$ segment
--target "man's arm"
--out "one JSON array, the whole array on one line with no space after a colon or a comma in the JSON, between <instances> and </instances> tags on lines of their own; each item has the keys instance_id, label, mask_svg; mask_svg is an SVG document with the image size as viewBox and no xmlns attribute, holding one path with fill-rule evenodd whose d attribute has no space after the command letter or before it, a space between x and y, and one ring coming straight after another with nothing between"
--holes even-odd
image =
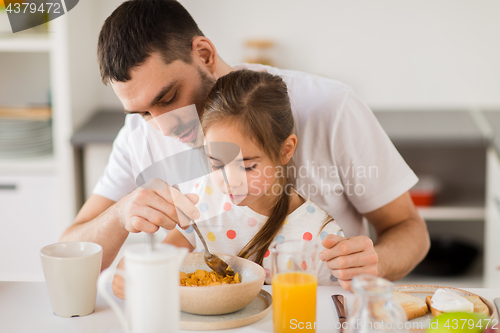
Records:
<instances>
[{"instance_id":1,"label":"man's arm","mask_svg":"<svg viewBox=\"0 0 500 333\"><path fill-rule=\"evenodd\" d=\"M93 193L86 202L76 217L74 223L64 231L59 241L88 241L97 243L103 247L103 256L101 270L103 270L110 266L128 236L129 232L123 228L119 221L116 210L115 201L106 198Z\"/></svg>"},{"instance_id":2,"label":"man's arm","mask_svg":"<svg viewBox=\"0 0 500 333\"><path fill-rule=\"evenodd\" d=\"M174 229L177 224L185 225L179 221L176 209L177 206L188 218L195 219L199 218L199 212L195 205L199 197L195 194L182 195L177 189L172 188L161 179L153 179L142 187L138 188L116 202L94 194L89 198L77 216L75 221L61 236L60 241L88 241L100 244L103 248L102 271L110 266L130 232L136 233L141 232L154 233L161 227L170 230ZM185 223L188 219L182 215L181 218Z\"/></svg>"},{"instance_id":3,"label":"man's arm","mask_svg":"<svg viewBox=\"0 0 500 333\"><path fill-rule=\"evenodd\" d=\"M339 279L340 285L346 289L351 290L351 280L354 276L365 273L384 277L390 280L400 279L410 272L426 255L430 246L429 236L425 222L418 214L408 192L406 192L395 200L376 210L364 215L373 226L377 234L375 245L367 236L361 236L346 238L334 235L328 235L323 242L325 250L321 252L320 257L327 262L327 266L332 270L332 274Z\"/></svg>"},{"instance_id":4,"label":"man's arm","mask_svg":"<svg viewBox=\"0 0 500 333\"><path fill-rule=\"evenodd\" d=\"M373 226L377 234L377 239L374 246L379 258L378 265L378 275L393 281L400 279L409 273L426 255L430 247L430 239L425 221L421 218L416 209L408 192L390 203L374 211L364 215Z\"/></svg>"}]
</instances>

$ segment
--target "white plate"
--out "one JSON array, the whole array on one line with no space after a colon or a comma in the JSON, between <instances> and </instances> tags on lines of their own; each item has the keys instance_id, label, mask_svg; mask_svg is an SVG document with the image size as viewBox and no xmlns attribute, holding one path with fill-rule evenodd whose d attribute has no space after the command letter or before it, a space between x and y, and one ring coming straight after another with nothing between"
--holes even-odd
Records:
<instances>
[{"instance_id":1,"label":"white plate","mask_svg":"<svg viewBox=\"0 0 500 333\"><path fill-rule=\"evenodd\" d=\"M498 319L494 306L487 300L482 297L470 292L461 289L442 286L428 285L423 285L411 284L409 285L397 285L394 287L394 291L404 292L405 293L419 298L425 300L426 296L432 296L436 290L440 288L449 289L453 291L462 296L478 296L487 306L490 312L490 317L493 319ZM427 328L429 324L433 317L430 312L425 315L420 317L415 318L409 321L411 323L422 323L423 327Z\"/></svg>"},{"instance_id":2,"label":"white plate","mask_svg":"<svg viewBox=\"0 0 500 333\"><path fill-rule=\"evenodd\" d=\"M18 137L35 136L47 133L51 133L52 129L51 127L45 127L41 128L33 129L24 130L26 129L18 130L11 130L7 131L2 129L0 129L0 137L4 138L9 137L13 138L14 137Z\"/></svg>"},{"instance_id":3,"label":"white plate","mask_svg":"<svg viewBox=\"0 0 500 333\"><path fill-rule=\"evenodd\" d=\"M16 139L8 138L4 138L0 137L0 144L11 144L28 142L33 141L37 142L44 141L48 141L52 139L52 137L51 133L47 133L37 136L32 137L14 138Z\"/></svg>"},{"instance_id":4,"label":"white plate","mask_svg":"<svg viewBox=\"0 0 500 333\"><path fill-rule=\"evenodd\" d=\"M271 311L272 305L272 297L266 290L261 290L259 294L254 301L244 308L238 311L229 314L221 315L198 315L181 312L181 317L180 328L184 330L220 330L240 327L252 324L263 318Z\"/></svg>"},{"instance_id":5,"label":"white plate","mask_svg":"<svg viewBox=\"0 0 500 333\"><path fill-rule=\"evenodd\" d=\"M52 143L52 139L51 136L47 136L49 137L44 137L28 139L18 140L1 140L0 138L0 149L13 147L24 146L28 147L33 145L37 146L38 145L42 145L46 144L50 145Z\"/></svg>"},{"instance_id":6,"label":"white plate","mask_svg":"<svg viewBox=\"0 0 500 333\"><path fill-rule=\"evenodd\" d=\"M10 142L28 140L37 140L50 138L53 134L49 131L45 131L43 132L23 133L19 132L14 135L1 135L0 138L0 142Z\"/></svg>"},{"instance_id":7,"label":"white plate","mask_svg":"<svg viewBox=\"0 0 500 333\"><path fill-rule=\"evenodd\" d=\"M0 121L0 129L8 131L9 130L31 129L34 129L46 127L50 127L51 123L46 121L40 122L10 122Z\"/></svg>"},{"instance_id":8,"label":"white plate","mask_svg":"<svg viewBox=\"0 0 500 333\"><path fill-rule=\"evenodd\" d=\"M52 148L48 148L46 149L22 150L13 152L4 152L0 151L0 158L4 158L8 159L10 158L31 157L38 156L51 155L53 154L53 150Z\"/></svg>"}]
</instances>

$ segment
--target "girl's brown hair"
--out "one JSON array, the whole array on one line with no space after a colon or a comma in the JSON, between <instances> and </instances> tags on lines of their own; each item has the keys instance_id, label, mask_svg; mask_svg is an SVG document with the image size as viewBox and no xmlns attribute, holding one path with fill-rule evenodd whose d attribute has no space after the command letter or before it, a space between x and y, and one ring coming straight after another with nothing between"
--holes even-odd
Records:
<instances>
[{"instance_id":1,"label":"girl's brown hair","mask_svg":"<svg viewBox=\"0 0 500 333\"><path fill-rule=\"evenodd\" d=\"M264 150L266 154L276 166L284 168L279 181L281 190L276 201L271 214L265 224L241 251L238 255L245 258L249 258L261 265L266 251L286 219L290 202L290 195L288 188L291 182L287 175L286 165L282 165L281 160L282 146L285 141L294 131L294 121L286 85L280 77L264 72L259 72L247 70L238 70L219 78L207 97L202 115L202 125L204 133L214 124L222 122L236 122L248 137Z\"/></svg>"}]
</instances>

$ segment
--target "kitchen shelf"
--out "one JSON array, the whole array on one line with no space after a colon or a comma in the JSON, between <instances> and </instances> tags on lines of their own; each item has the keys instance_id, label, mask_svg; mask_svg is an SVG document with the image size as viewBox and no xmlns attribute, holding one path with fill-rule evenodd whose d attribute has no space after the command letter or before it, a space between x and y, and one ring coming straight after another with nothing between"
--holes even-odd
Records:
<instances>
[{"instance_id":1,"label":"kitchen shelf","mask_svg":"<svg viewBox=\"0 0 500 333\"><path fill-rule=\"evenodd\" d=\"M485 207L462 207L444 206L442 207L434 207L418 208L418 211L424 220L429 221L475 221L482 222L485 217Z\"/></svg>"},{"instance_id":2,"label":"kitchen shelf","mask_svg":"<svg viewBox=\"0 0 500 333\"><path fill-rule=\"evenodd\" d=\"M8 35L0 34L0 52L49 52L52 46L51 41L48 34L41 34L34 34L12 37L11 36L12 34Z\"/></svg>"},{"instance_id":3,"label":"kitchen shelf","mask_svg":"<svg viewBox=\"0 0 500 333\"><path fill-rule=\"evenodd\" d=\"M80 128L76 130L71 138L71 143L76 147L83 147L90 144L107 144L111 145L123 126L125 121L125 113L121 110L99 110L84 124Z\"/></svg>"},{"instance_id":4,"label":"kitchen shelf","mask_svg":"<svg viewBox=\"0 0 500 333\"><path fill-rule=\"evenodd\" d=\"M431 146L447 144L468 146L473 145L480 145L486 146L489 142L478 125L474 111L459 110L439 111L424 111L420 110L416 111L384 111L381 110L373 112L384 129L396 146L404 145Z\"/></svg>"},{"instance_id":5,"label":"kitchen shelf","mask_svg":"<svg viewBox=\"0 0 500 333\"><path fill-rule=\"evenodd\" d=\"M376 111L375 115L403 157L417 175L422 176L429 175L439 180L442 186L442 191L438 195L433 207L418 208L422 217L428 221L484 221L485 215L485 171L486 151L489 141L478 124L477 112L463 110L461 111L437 111L433 112L419 111Z\"/></svg>"},{"instance_id":6,"label":"kitchen shelf","mask_svg":"<svg viewBox=\"0 0 500 333\"><path fill-rule=\"evenodd\" d=\"M425 207L417 207L419 212L424 219L428 221L475 221L480 222L484 221L485 215L485 210L484 189L480 188L472 189L456 188L452 188L438 195L435 206Z\"/></svg>"}]
</instances>

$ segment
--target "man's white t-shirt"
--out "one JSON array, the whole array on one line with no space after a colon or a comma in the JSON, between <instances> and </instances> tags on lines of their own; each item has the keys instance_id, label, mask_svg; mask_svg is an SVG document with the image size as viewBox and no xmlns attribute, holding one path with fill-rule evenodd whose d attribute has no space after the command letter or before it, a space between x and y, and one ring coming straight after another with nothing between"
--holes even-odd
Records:
<instances>
[{"instance_id":1,"label":"man's white t-shirt","mask_svg":"<svg viewBox=\"0 0 500 333\"><path fill-rule=\"evenodd\" d=\"M372 112L353 92L350 87L338 81L301 72L260 65L243 64L234 68L238 69L265 70L272 74L281 76L287 85L293 112L298 140L297 148L292 160L295 168L295 179L294 188L304 197L309 199L335 219L343 230L346 237L361 235L367 235L367 226L363 224L362 214L373 211L389 203L410 189L419 180L403 159L379 124ZM136 188L132 164L137 162L130 153L130 135L139 128L147 138L155 137L154 129L146 124L140 115L127 115L125 124L115 140L108 164L93 192L116 202ZM180 151L190 148L170 138L168 146L164 144L164 150ZM234 219L243 218L239 209L226 212Z\"/></svg>"}]
</instances>

